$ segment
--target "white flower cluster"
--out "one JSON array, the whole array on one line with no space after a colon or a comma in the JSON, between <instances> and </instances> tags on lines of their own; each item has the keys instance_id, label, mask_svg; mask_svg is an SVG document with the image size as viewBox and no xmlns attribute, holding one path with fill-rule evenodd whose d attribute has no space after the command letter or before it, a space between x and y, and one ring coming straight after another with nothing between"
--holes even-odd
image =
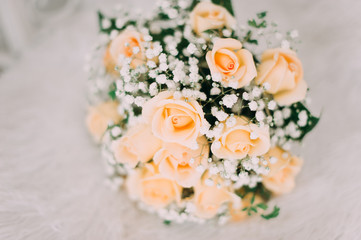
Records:
<instances>
[{"instance_id":1,"label":"white flower cluster","mask_svg":"<svg viewBox=\"0 0 361 240\"><path fill-rule=\"evenodd\" d=\"M117 126L113 126L109 131L107 131L104 137L101 152L103 161L108 178L106 179L105 184L109 186L112 190L117 191L123 186L125 177L127 176L129 170L126 165L120 164L115 160L114 155L111 148L112 139L121 135L123 130Z\"/></svg>"},{"instance_id":2,"label":"white flower cluster","mask_svg":"<svg viewBox=\"0 0 361 240\"><path fill-rule=\"evenodd\" d=\"M127 175L140 178L137 173L158 174L161 178L171 182L170 188L176 186L182 196L173 197L162 207L156 207L137 199L140 208L155 213L166 221L181 223L187 221L201 223L207 222L207 213L203 219L201 209L214 206L203 206L201 200L196 200L200 192L211 189L213 194L221 189L226 195L239 200L242 190L251 189L255 195L271 170L273 164L280 160L268 153L275 149L289 150L294 142L300 140L308 132L307 128L315 125L313 117L302 102L285 105L280 103L275 93L270 90L274 81L258 81L260 67L264 60L257 64L264 46L287 48L293 47L297 42L298 32L292 31L283 36L277 29L275 24L266 24L263 19L265 13L259 14L257 22L251 21L250 27L236 27L225 24L221 29L207 29L215 33L198 32L191 22L192 0L159 0L157 4L157 10L149 16L130 15L118 6L116 18L100 17L101 36L93 51L86 59L85 69L89 75L89 98L92 105L102 102L116 103L114 109L110 109L112 104L106 105L94 119L95 128L104 128L101 141L103 155L109 177L107 183L114 189L118 189L127 179ZM163 154L173 154L174 149L170 150L164 147L168 144L175 148L179 147L185 152L168 158L177 162L179 168L192 169L192 174L198 178L192 178L192 183L180 183L178 179L174 179L168 174L159 172ZM218 209L210 214L210 219L216 219L220 225L227 221L231 215L229 209L231 199L217 204ZM206 156L195 164L195 158L185 158L198 150L200 138L205 142ZM241 51L230 47L238 44L244 51L242 57L249 57L247 64L237 60ZM143 135L152 146L140 147ZM142 156L138 156L139 148L149 151ZM114 143L124 144L114 150ZM125 162L117 155L129 157ZM216 49L224 43L225 48ZM96 134L103 129L95 129ZM158 190L153 195L158 197ZM204 153L196 153L202 157ZM135 141L137 146L131 146ZM222 44L216 43L220 39Z\"/></svg>"},{"instance_id":3,"label":"white flower cluster","mask_svg":"<svg viewBox=\"0 0 361 240\"><path fill-rule=\"evenodd\" d=\"M85 60L84 70L88 75L88 98L91 103L97 103L103 100L108 94L110 86L115 80L114 76L107 74L106 69L102 61L104 52L107 44L110 40L108 35L103 34L98 37L98 44L95 45L90 53L86 55Z\"/></svg>"},{"instance_id":4,"label":"white flower cluster","mask_svg":"<svg viewBox=\"0 0 361 240\"><path fill-rule=\"evenodd\" d=\"M307 126L308 122L308 115L306 110L300 111L296 110L297 117L295 122L291 115L292 111L289 106L284 108L276 110L274 113L274 123L275 127L271 131L271 141L273 145L277 145L282 146L285 150L290 150L293 139L297 139L301 137L302 133L302 128Z\"/></svg>"},{"instance_id":5,"label":"white flower cluster","mask_svg":"<svg viewBox=\"0 0 361 240\"><path fill-rule=\"evenodd\" d=\"M171 204L166 208L156 209L149 206L141 202L138 202L138 206L140 209L150 213L155 213L166 222L173 222L178 223L191 222L199 224L204 224L208 221L206 219L198 217L194 215L195 210L195 206L192 202L188 201L184 201L181 205L177 204ZM222 225L226 223L231 217L227 214L228 208L227 210L227 205L222 205L219 210L217 215L216 222L217 224Z\"/></svg>"},{"instance_id":6,"label":"white flower cluster","mask_svg":"<svg viewBox=\"0 0 361 240\"><path fill-rule=\"evenodd\" d=\"M236 34L239 36L243 36L247 34L247 32L252 31L253 35L251 36L258 41L258 45L247 43L245 43L248 49L251 49L254 54L260 58L263 51L263 47L258 46L267 46L267 48L273 48L280 47L286 49L297 49L297 47L301 42L299 38L299 34L297 30L292 30L285 33L280 32L277 22L273 21L261 28L256 28L256 29L252 26L247 26L240 24L236 25L239 26L235 28Z\"/></svg>"}]
</instances>

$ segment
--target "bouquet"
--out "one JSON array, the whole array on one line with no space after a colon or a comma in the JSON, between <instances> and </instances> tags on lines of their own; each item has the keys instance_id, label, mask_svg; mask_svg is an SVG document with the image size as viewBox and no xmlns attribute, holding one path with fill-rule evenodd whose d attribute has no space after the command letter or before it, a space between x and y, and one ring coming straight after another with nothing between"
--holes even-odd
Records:
<instances>
[{"instance_id":1,"label":"bouquet","mask_svg":"<svg viewBox=\"0 0 361 240\"><path fill-rule=\"evenodd\" d=\"M139 208L158 214L166 223L188 221L201 223L214 220L224 224L227 220L240 220L252 215L259 215L266 219L275 218L279 213L279 206L268 207L271 197L290 192L295 187L295 179L304 161L291 152L291 147L302 141L306 134L314 128L319 119L311 114L307 106L307 84L303 77L302 64L296 53L296 46L299 42L297 30L284 33L278 31L277 24L268 20L266 11L260 13L243 25L236 21L230 0L201 1L197 0L162 0L157 2L157 8L149 17L138 13L130 13L120 6L115 9L112 18L98 12L100 30L99 41L87 58L86 69L89 75L89 110L86 123L91 134L101 147L108 175L108 182L116 189L125 188L130 198L138 203Z\"/></svg>"}]
</instances>

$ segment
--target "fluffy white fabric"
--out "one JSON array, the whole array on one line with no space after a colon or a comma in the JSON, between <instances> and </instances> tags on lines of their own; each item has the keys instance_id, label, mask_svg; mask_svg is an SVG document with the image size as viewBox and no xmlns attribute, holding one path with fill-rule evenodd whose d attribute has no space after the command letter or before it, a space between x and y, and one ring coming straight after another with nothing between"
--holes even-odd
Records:
<instances>
[{"instance_id":1,"label":"fluffy white fabric","mask_svg":"<svg viewBox=\"0 0 361 240\"><path fill-rule=\"evenodd\" d=\"M303 42L299 47L299 53L305 67L305 78L310 87L315 113L321 112L322 119L316 130L307 137L302 152L306 164L297 180L297 188L290 194L274 199L271 203L277 203L281 208L280 217L270 221L252 218L242 223L233 223L222 226L188 224L165 226L159 218L137 209L123 192L113 192L104 185L104 173L99 151L88 135L84 125L86 101L85 90L86 75L82 71L83 57L95 41L96 31L95 1L84 3L74 16L44 33L0 79L0 239L8 240L23 239L168 239L329 239L361 239L361 139L361 113L360 109L361 75L361 22L359 16L361 2L352 0L344 1L339 0L299 1L264 0L256 1L234 1L237 14L242 21L262 10L269 10L272 19L277 19L283 29L298 28ZM132 4L148 9L152 1L143 0Z\"/></svg>"}]
</instances>

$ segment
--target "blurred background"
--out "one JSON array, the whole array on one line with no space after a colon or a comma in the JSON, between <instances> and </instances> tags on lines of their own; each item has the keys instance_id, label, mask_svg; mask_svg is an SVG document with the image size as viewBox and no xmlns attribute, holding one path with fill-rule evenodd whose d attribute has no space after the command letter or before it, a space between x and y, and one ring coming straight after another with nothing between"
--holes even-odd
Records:
<instances>
[{"instance_id":1,"label":"blurred background","mask_svg":"<svg viewBox=\"0 0 361 240\"><path fill-rule=\"evenodd\" d=\"M56 25L60 21L74 13L79 6L81 1L79 0L1 0L0 3L0 74L16 59L20 56L21 52L28 46L30 42L37 38L42 28Z\"/></svg>"}]
</instances>

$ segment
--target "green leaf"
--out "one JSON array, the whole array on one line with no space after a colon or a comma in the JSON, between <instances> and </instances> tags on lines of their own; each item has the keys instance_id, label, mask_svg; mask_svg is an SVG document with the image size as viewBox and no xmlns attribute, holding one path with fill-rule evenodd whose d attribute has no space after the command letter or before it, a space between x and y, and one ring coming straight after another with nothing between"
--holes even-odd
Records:
<instances>
[{"instance_id":1,"label":"green leaf","mask_svg":"<svg viewBox=\"0 0 361 240\"><path fill-rule=\"evenodd\" d=\"M279 214L280 208L276 206L275 205L273 210L270 214L264 215L265 214L260 215L265 219L267 220L277 217Z\"/></svg>"},{"instance_id":2,"label":"green leaf","mask_svg":"<svg viewBox=\"0 0 361 240\"><path fill-rule=\"evenodd\" d=\"M318 124L320 118L312 115L310 111L308 109L303 103L299 102L296 103L295 103L288 107L291 111L290 117L287 120L286 118L283 127L287 126L290 122L294 122L297 126L298 119L299 120L298 116L301 111L305 111L307 115L308 120L306 125L302 127L298 127L301 132L300 136L296 138L287 135L288 139L292 139L298 141L302 141L306 134L315 128L314 127Z\"/></svg>"},{"instance_id":3,"label":"green leaf","mask_svg":"<svg viewBox=\"0 0 361 240\"><path fill-rule=\"evenodd\" d=\"M171 221L169 220L165 220L162 222L166 225L170 225L171 223Z\"/></svg>"},{"instance_id":4,"label":"green leaf","mask_svg":"<svg viewBox=\"0 0 361 240\"><path fill-rule=\"evenodd\" d=\"M266 210L268 207L268 205L264 203L260 203L255 206L261 209Z\"/></svg>"},{"instance_id":5,"label":"green leaf","mask_svg":"<svg viewBox=\"0 0 361 240\"><path fill-rule=\"evenodd\" d=\"M253 202L254 204L256 194L254 192L253 195L251 199L251 205L253 205Z\"/></svg>"},{"instance_id":6,"label":"green leaf","mask_svg":"<svg viewBox=\"0 0 361 240\"><path fill-rule=\"evenodd\" d=\"M110 33L114 28L115 30L115 19L108 18L108 19L111 23L110 27L106 29L104 29L102 23L104 19L106 19L105 15L99 11L97 12L98 14L98 23L100 32L101 32L105 33L110 34Z\"/></svg>"},{"instance_id":7,"label":"green leaf","mask_svg":"<svg viewBox=\"0 0 361 240\"><path fill-rule=\"evenodd\" d=\"M253 44L258 45L258 40L254 39L250 39L246 42Z\"/></svg>"},{"instance_id":8,"label":"green leaf","mask_svg":"<svg viewBox=\"0 0 361 240\"><path fill-rule=\"evenodd\" d=\"M126 112L125 117L121 120L121 124L124 126L128 124L129 118L129 114L130 113Z\"/></svg>"},{"instance_id":9,"label":"green leaf","mask_svg":"<svg viewBox=\"0 0 361 240\"><path fill-rule=\"evenodd\" d=\"M229 11L230 14L234 16L234 13L232 5L232 0L212 0L213 3L219 5L223 6L225 8Z\"/></svg>"},{"instance_id":10,"label":"green leaf","mask_svg":"<svg viewBox=\"0 0 361 240\"><path fill-rule=\"evenodd\" d=\"M259 24L258 23L259 28L266 28L267 26L267 22L265 20L263 21Z\"/></svg>"},{"instance_id":11,"label":"green leaf","mask_svg":"<svg viewBox=\"0 0 361 240\"><path fill-rule=\"evenodd\" d=\"M249 26L257 28L257 24L255 20L253 18L252 20L248 20L248 24Z\"/></svg>"},{"instance_id":12,"label":"green leaf","mask_svg":"<svg viewBox=\"0 0 361 240\"><path fill-rule=\"evenodd\" d=\"M253 20L248 20L248 25L255 28L265 28L267 27L267 23L264 19L262 22L258 23L257 23L255 19L251 19Z\"/></svg>"},{"instance_id":13,"label":"green leaf","mask_svg":"<svg viewBox=\"0 0 361 240\"><path fill-rule=\"evenodd\" d=\"M97 12L98 16L98 25L101 32L102 30L102 20L104 19L104 15L99 11Z\"/></svg>"},{"instance_id":14,"label":"green leaf","mask_svg":"<svg viewBox=\"0 0 361 240\"><path fill-rule=\"evenodd\" d=\"M260 19L261 19L265 17L266 17L267 13L267 11L265 11L257 13L257 17Z\"/></svg>"},{"instance_id":15,"label":"green leaf","mask_svg":"<svg viewBox=\"0 0 361 240\"><path fill-rule=\"evenodd\" d=\"M242 40L245 42L249 42L247 43L258 45L258 41L256 39L252 39L252 31L248 31L244 39Z\"/></svg>"},{"instance_id":16,"label":"green leaf","mask_svg":"<svg viewBox=\"0 0 361 240\"><path fill-rule=\"evenodd\" d=\"M235 192L239 197L243 198L248 194L252 193L253 194L258 195L266 202L270 199L271 195L271 192L266 189L263 185L262 183L258 183L256 187L252 188L246 186L236 190Z\"/></svg>"},{"instance_id":17,"label":"green leaf","mask_svg":"<svg viewBox=\"0 0 361 240\"><path fill-rule=\"evenodd\" d=\"M256 213L257 213L257 208L253 206L249 208L251 209L250 210Z\"/></svg>"},{"instance_id":18,"label":"green leaf","mask_svg":"<svg viewBox=\"0 0 361 240\"><path fill-rule=\"evenodd\" d=\"M262 183L259 183L257 186L259 195L261 196L263 200L267 202L268 201L270 200L271 196L271 192L264 187Z\"/></svg>"},{"instance_id":19,"label":"green leaf","mask_svg":"<svg viewBox=\"0 0 361 240\"><path fill-rule=\"evenodd\" d=\"M133 111L135 116L139 116L142 112L142 107L136 106L138 105L133 104Z\"/></svg>"},{"instance_id":20,"label":"green leaf","mask_svg":"<svg viewBox=\"0 0 361 240\"><path fill-rule=\"evenodd\" d=\"M214 29L209 29L202 32L211 36L213 35L214 36L219 36L219 31L217 31Z\"/></svg>"},{"instance_id":21,"label":"green leaf","mask_svg":"<svg viewBox=\"0 0 361 240\"><path fill-rule=\"evenodd\" d=\"M203 32L203 33L210 34L216 33L217 32L213 29L208 29L204 31Z\"/></svg>"},{"instance_id":22,"label":"green leaf","mask_svg":"<svg viewBox=\"0 0 361 240\"><path fill-rule=\"evenodd\" d=\"M184 199L192 196L193 194L194 196L194 191L193 187L189 188L184 188L182 189L182 193L181 198Z\"/></svg>"},{"instance_id":23,"label":"green leaf","mask_svg":"<svg viewBox=\"0 0 361 240\"><path fill-rule=\"evenodd\" d=\"M108 94L112 100L115 100L116 98L116 85L114 82L112 85L111 83L110 89L108 93Z\"/></svg>"}]
</instances>

